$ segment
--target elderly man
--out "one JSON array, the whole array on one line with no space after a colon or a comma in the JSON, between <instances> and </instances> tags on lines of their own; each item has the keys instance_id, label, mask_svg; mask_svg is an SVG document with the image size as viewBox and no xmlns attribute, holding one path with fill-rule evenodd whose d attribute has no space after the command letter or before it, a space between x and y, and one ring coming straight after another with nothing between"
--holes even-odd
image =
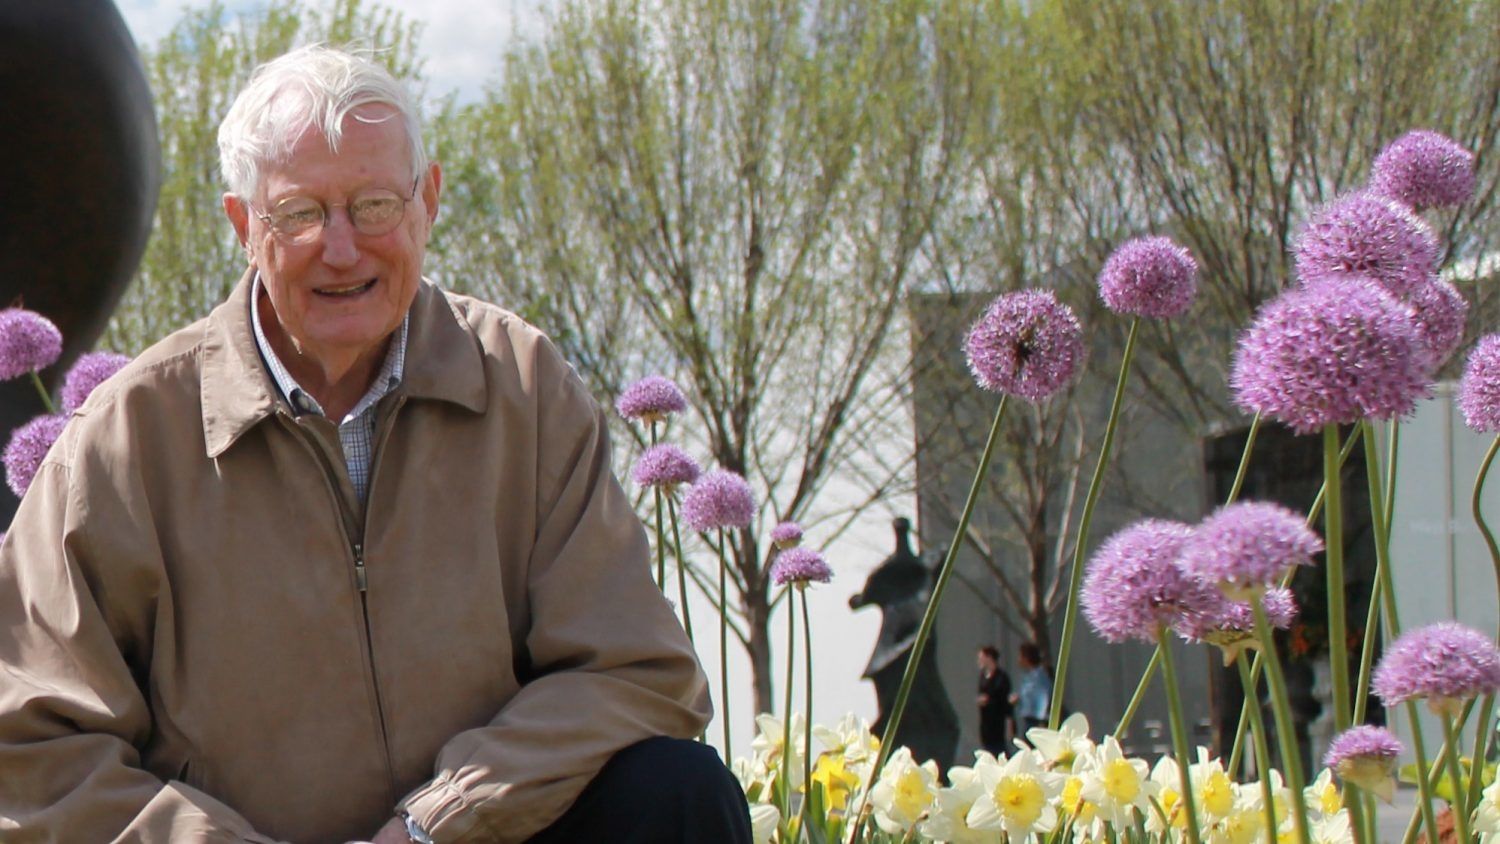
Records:
<instances>
[{"instance_id":1,"label":"elderly man","mask_svg":"<svg viewBox=\"0 0 1500 844\"><path fill-rule=\"evenodd\" d=\"M218 138L228 190L223 206L249 262L241 283L211 315L148 350L79 409L36 477L0 553L0 841L212 841L750 841L744 796L712 750L691 741L710 717L706 680L671 611L650 581L644 533L611 472L605 421L582 383L542 334L503 309L441 291L420 277L443 177L426 159L409 95L381 68L345 53L314 46L262 66L226 116Z\"/></svg>"}]
</instances>

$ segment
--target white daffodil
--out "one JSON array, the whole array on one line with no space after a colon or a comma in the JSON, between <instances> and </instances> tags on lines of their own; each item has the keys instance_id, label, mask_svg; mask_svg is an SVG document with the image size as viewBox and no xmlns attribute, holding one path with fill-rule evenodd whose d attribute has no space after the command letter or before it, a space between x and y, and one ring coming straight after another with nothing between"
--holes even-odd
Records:
<instances>
[{"instance_id":1,"label":"white daffodil","mask_svg":"<svg viewBox=\"0 0 1500 844\"><path fill-rule=\"evenodd\" d=\"M826 751L839 753L851 767L858 763L873 759L878 755L880 747L879 739L872 733L868 721L852 713L846 713L832 728L814 724L813 734Z\"/></svg>"},{"instance_id":2,"label":"white daffodil","mask_svg":"<svg viewBox=\"0 0 1500 844\"><path fill-rule=\"evenodd\" d=\"M752 805L749 810L752 833L752 841L756 844L770 844L776 832L781 819L779 810L775 805L762 803Z\"/></svg>"},{"instance_id":3,"label":"white daffodil","mask_svg":"<svg viewBox=\"0 0 1500 844\"><path fill-rule=\"evenodd\" d=\"M955 766L948 771L950 786L937 791L927 818L918 825L918 832L924 837L940 844L1002 844L1003 831L975 829L968 825L967 817L973 805L984 792L984 785L973 768Z\"/></svg>"},{"instance_id":4,"label":"white daffodil","mask_svg":"<svg viewBox=\"0 0 1500 844\"><path fill-rule=\"evenodd\" d=\"M1145 760L1126 758L1116 738L1106 737L1096 751L1080 758L1084 762L1074 771L1083 770L1081 796L1096 807L1103 820L1112 825L1118 832L1134 827L1134 814L1137 809L1146 815L1151 812L1150 800L1160 791L1159 786L1149 778L1149 769Z\"/></svg>"},{"instance_id":5,"label":"white daffodil","mask_svg":"<svg viewBox=\"0 0 1500 844\"><path fill-rule=\"evenodd\" d=\"M1500 844L1500 779L1498 779L1483 790L1481 798L1475 811L1470 829L1479 836L1480 844Z\"/></svg>"},{"instance_id":6,"label":"white daffodil","mask_svg":"<svg viewBox=\"0 0 1500 844\"><path fill-rule=\"evenodd\" d=\"M1070 830L1075 842L1092 842L1106 840L1105 821L1100 815L1098 806L1084 797L1086 773L1071 773L1066 775L1058 800L1062 816L1059 821Z\"/></svg>"},{"instance_id":7,"label":"white daffodil","mask_svg":"<svg viewBox=\"0 0 1500 844\"><path fill-rule=\"evenodd\" d=\"M1026 737L1043 758L1048 769L1065 772L1073 770L1077 758L1093 751L1095 745L1089 737L1089 723L1083 713L1074 713L1062 722L1057 731L1035 726L1026 732ZM1016 744L1023 749L1028 749L1018 739Z\"/></svg>"},{"instance_id":8,"label":"white daffodil","mask_svg":"<svg viewBox=\"0 0 1500 844\"><path fill-rule=\"evenodd\" d=\"M1011 840L1023 839L1035 832L1047 833L1053 830L1057 822L1057 812L1053 802L1062 788L1062 777L1044 770L1031 753L1019 753L1002 763L990 764L976 764L975 770L985 788L965 818L969 826L976 829L1002 829Z\"/></svg>"},{"instance_id":9,"label":"white daffodil","mask_svg":"<svg viewBox=\"0 0 1500 844\"><path fill-rule=\"evenodd\" d=\"M1347 811L1340 812L1327 816L1312 824L1310 832L1313 844L1353 844L1354 838L1352 831L1350 817Z\"/></svg>"},{"instance_id":10,"label":"white daffodil","mask_svg":"<svg viewBox=\"0 0 1500 844\"><path fill-rule=\"evenodd\" d=\"M748 799L752 803L762 800L769 800L769 778L767 772L760 767L753 758L738 757L730 764L730 770L739 782Z\"/></svg>"},{"instance_id":11,"label":"white daffodil","mask_svg":"<svg viewBox=\"0 0 1500 844\"><path fill-rule=\"evenodd\" d=\"M1211 844L1254 844L1265 840L1266 818L1264 808L1264 798L1258 782L1251 784L1232 784L1233 808L1226 816L1205 830L1205 840Z\"/></svg>"},{"instance_id":12,"label":"white daffodil","mask_svg":"<svg viewBox=\"0 0 1500 844\"><path fill-rule=\"evenodd\" d=\"M925 816L935 797L939 774L937 764L930 760L922 765L916 764L908 748L902 746L891 755L869 795L874 809L874 819L882 831L894 835L903 835Z\"/></svg>"},{"instance_id":13,"label":"white daffodil","mask_svg":"<svg viewBox=\"0 0 1500 844\"><path fill-rule=\"evenodd\" d=\"M1183 831L1187 828L1185 811L1182 804L1180 769L1173 757L1163 755L1152 769L1150 780L1157 787L1156 804L1146 815L1146 829L1152 836L1165 837L1169 830Z\"/></svg>"},{"instance_id":14,"label":"white daffodil","mask_svg":"<svg viewBox=\"0 0 1500 844\"><path fill-rule=\"evenodd\" d=\"M1331 769L1324 768L1313 782L1304 789L1304 799L1310 816L1309 820L1314 822L1336 814L1344 808L1341 794L1336 784Z\"/></svg>"},{"instance_id":15,"label":"white daffodil","mask_svg":"<svg viewBox=\"0 0 1500 844\"><path fill-rule=\"evenodd\" d=\"M751 743L755 764L765 771L765 778L770 781L779 780L783 773L783 747L785 732L785 723L781 719L767 712L756 716L757 733ZM791 720L791 752L790 777L792 791L802 789L805 746L805 720L800 713L794 713Z\"/></svg>"}]
</instances>

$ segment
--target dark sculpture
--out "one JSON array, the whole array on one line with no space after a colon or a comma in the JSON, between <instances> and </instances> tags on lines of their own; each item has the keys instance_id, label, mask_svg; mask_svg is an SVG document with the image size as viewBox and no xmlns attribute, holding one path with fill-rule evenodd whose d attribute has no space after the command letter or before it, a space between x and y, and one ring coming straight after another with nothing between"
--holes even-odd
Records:
<instances>
[{"instance_id":1,"label":"dark sculpture","mask_svg":"<svg viewBox=\"0 0 1500 844\"><path fill-rule=\"evenodd\" d=\"M66 344L62 361L42 375L51 386L74 358L96 342L141 259L152 222L160 180L160 155L152 97L133 38L111 0L15 0L0 3L0 98L7 116L0 124L0 307L21 304L52 319L63 332ZM0 445L15 427L43 410L33 385L23 380L0 384ZM0 484L0 527L8 523L17 502Z\"/></svg>"},{"instance_id":2,"label":"dark sculpture","mask_svg":"<svg viewBox=\"0 0 1500 844\"><path fill-rule=\"evenodd\" d=\"M884 735L886 723L895 699L930 595L935 572L914 553L909 542L910 522L904 518L895 519L896 551L870 574L861 592L849 598L851 610L874 604L880 608L883 616L878 641L862 677L874 681L880 714L872 728L887 743L892 740ZM943 685L936 663L936 637L931 637L919 661L914 684L894 740L896 746L909 746L916 761L935 760L944 772L952 765L960 733L957 715Z\"/></svg>"}]
</instances>

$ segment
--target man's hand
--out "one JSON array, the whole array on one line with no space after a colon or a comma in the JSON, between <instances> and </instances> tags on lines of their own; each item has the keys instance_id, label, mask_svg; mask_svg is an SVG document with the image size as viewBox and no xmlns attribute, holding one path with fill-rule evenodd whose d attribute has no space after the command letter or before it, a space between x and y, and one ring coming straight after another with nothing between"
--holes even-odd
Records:
<instances>
[{"instance_id":1,"label":"man's hand","mask_svg":"<svg viewBox=\"0 0 1500 844\"><path fill-rule=\"evenodd\" d=\"M984 706L988 704L989 700L989 696L986 694L981 694L977 696L977 702L980 707Z\"/></svg>"},{"instance_id":2,"label":"man's hand","mask_svg":"<svg viewBox=\"0 0 1500 844\"><path fill-rule=\"evenodd\" d=\"M399 817L392 817L376 834L370 844L411 844L411 840L408 835L405 821Z\"/></svg>"}]
</instances>

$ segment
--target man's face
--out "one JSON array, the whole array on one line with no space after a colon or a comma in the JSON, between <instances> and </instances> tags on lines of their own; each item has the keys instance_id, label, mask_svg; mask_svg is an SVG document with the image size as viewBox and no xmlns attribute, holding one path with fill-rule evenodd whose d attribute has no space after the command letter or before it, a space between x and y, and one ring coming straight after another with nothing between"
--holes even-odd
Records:
<instances>
[{"instance_id":1,"label":"man's face","mask_svg":"<svg viewBox=\"0 0 1500 844\"><path fill-rule=\"evenodd\" d=\"M372 189L386 189L404 198L412 194L413 178L405 135L393 109L372 105L346 117L338 153L331 151L323 133L311 129L296 144L288 161L265 170L257 197L248 203L227 194L224 207L258 271L281 328L301 353L322 361L375 352L402 321L418 289L425 248L436 213L441 174L435 163L421 182L394 230L375 237L355 231L345 206L353 196ZM327 208L327 225L311 243L293 245L278 237L260 217L290 197L308 197Z\"/></svg>"}]
</instances>

